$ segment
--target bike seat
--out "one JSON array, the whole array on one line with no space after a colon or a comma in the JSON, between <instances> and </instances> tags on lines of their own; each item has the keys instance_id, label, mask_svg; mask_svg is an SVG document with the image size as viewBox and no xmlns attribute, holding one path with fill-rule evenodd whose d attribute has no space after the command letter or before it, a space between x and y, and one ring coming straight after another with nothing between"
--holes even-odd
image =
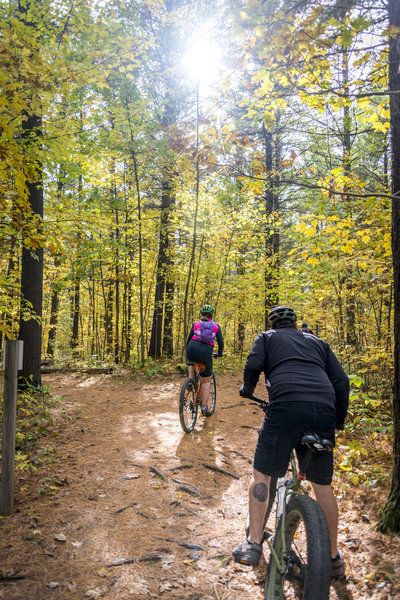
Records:
<instances>
[{"instance_id":1,"label":"bike seat","mask_svg":"<svg viewBox=\"0 0 400 600\"><path fill-rule=\"evenodd\" d=\"M317 434L313 433L307 433L302 436L301 443L318 451L333 451L333 443L331 440L323 438Z\"/></svg>"}]
</instances>

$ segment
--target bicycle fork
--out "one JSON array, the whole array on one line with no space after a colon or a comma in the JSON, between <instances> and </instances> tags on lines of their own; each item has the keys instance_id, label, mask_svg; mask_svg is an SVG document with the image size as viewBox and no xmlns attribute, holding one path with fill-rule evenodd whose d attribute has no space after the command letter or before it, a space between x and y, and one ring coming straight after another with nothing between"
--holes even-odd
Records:
<instances>
[{"instance_id":1,"label":"bicycle fork","mask_svg":"<svg viewBox=\"0 0 400 600\"><path fill-rule=\"evenodd\" d=\"M275 532L267 538L267 543L273 558L278 566L281 575L284 575L288 568L287 563L285 566L286 559L288 555L288 551L286 537L285 533L286 529L286 511L285 506L288 502L288 496L290 496L290 490L288 494L287 486L293 482L293 479L284 482L286 483L277 488L277 504L276 525L281 517L282 521L281 533L282 537L282 560L280 560L274 548L274 540L277 533L277 525L275 528Z\"/></svg>"}]
</instances>

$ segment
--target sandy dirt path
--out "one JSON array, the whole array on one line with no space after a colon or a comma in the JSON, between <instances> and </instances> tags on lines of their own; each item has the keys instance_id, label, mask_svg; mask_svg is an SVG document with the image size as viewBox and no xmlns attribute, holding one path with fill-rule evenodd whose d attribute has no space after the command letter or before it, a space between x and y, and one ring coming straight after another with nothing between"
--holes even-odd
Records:
<instances>
[{"instance_id":1,"label":"sandy dirt path","mask_svg":"<svg viewBox=\"0 0 400 600\"><path fill-rule=\"evenodd\" d=\"M151 383L114 375L58 375L46 375L45 382L62 399L55 410L56 424L41 443L53 447L57 461L49 472L36 474L35 481L19 481L26 489L23 495L17 493L15 515L1 520L1 561L0 598L6 600L83 600L91 598L148 600L161 597L166 600L262 600L266 566L265 561L256 569L235 565L230 558L233 547L242 540L247 509L247 492L252 456L263 413L238 397L239 375L217 377L217 408L213 417L199 420L194 433L184 434L179 423L177 403L182 378ZM340 542L345 552L350 577L348 588L354 598L394 599L399 573L390 581L376 577L372 561L373 552L391 562L387 539L374 532L370 523L360 521L359 512L368 513L366 502L358 497L347 497L352 509L341 514ZM59 480L52 490L38 495L37 482L44 476ZM190 484L194 485L204 497L189 494ZM219 466L231 475L212 470L203 464Z\"/></svg>"}]
</instances>

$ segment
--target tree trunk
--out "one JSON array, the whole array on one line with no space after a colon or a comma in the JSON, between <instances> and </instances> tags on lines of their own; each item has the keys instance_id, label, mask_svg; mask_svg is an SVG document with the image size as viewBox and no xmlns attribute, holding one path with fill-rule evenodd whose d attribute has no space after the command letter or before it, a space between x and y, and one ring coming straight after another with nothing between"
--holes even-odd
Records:
<instances>
[{"instance_id":1,"label":"tree trunk","mask_svg":"<svg viewBox=\"0 0 400 600\"><path fill-rule=\"evenodd\" d=\"M238 346L237 350L241 355L243 353L245 336L245 325L244 321L243 308L246 304L243 292L239 295L238 302L239 303L238 310L238 323L237 330ZM245 274L245 265L243 257L244 248L239 248L239 255L237 261L237 273L239 282Z\"/></svg>"},{"instance_id":2,"label":"tree trunk","mask_svg":"<svg viewBox=\"0 0 400 600\"><path fill-rule=\"evenodd\" d=\"M136 189L137 199L138 231L139 268L139 301L140 333L140 361L142 366L144 365L145 357L144 317L144 304L143 281L143 235L142 212L141 186L140 185L138 165L135 151L132 147L131 153L134 171L134 176ZM128 335L129 339L127 345L127 355L130 356L131 340L131 331L130 327L131 319L131 283L129 283L129 291L128 300L129 304L128 309ZM132 126L130 123L130 131L132 144L134 143L134 139ZM127 108L129 115L129 105Z\"/></svg>"},{"instance_id":3,"label":"tree trunk","mask_svg":"<svg viewBox=\"0 0 400 600\"><path fill-rule=\"evenodd\" d=\"M392 93L390 97L392 157L392 195L396 197L392 201L392 243L394 286L394 375L393 398L393 452L394 460L390 493L387 500L381 511L381 519L379 525L381 531L391 530L396 533L400 532L400 92L400 34L396 33L391 36L389 44L389 86ZM389 14L389 24L394 28L400 29L400 3L396 0L389 0L388 4Z\"/></svg>"},{"instance_id":4,"label":"tree trunk","mask_svg":"<svg viewBox=\"0 0 400 600\"><path fill-rule=\"evenodd\" d=\"M76 272L73 279L73 286L71 302L72 306L72 323L71 346L74 356L76 353L76 349L79 344L79 327L80 305L80 280Z\"/></svg>"},{"instance_id":5,"label":"tree trunk","mask_svg":"<svg viewBox=\"0 0 400 600\"><path fill-rule=\"evenodd\" d=\"M267 170L265 192L265 213L266 217L265 236L265 270L264 279L265 285L264 312L265 328L269 329L268 315L272 307L278 304L279 300L277 284L279 278L278 271L278 264L279 238L278 233L275 231L274 222L276 218L277 204L275 175L273 175L274 165L272 140L273 142L273 134L267 131L263 123L263 133L266 170Z\"/></svg>"},{"instance_id":6,"label":"tree trunk","mask_svg":"<svg viewBox=\"0 0 400 600\"><path fill-rule=\"evenodd\" d=\"M161 355L163 324L165 294L167 281L171 276L170 271L172 264L172 260L170 254L170 238L169 234L170 218L170 214L174 201L171 184L168 174L168 169L164 169L164 173L165 177L162 188L161 224L160 229L159 248L156 277L156 283L154 305L152 327L149 350L149 355L153 358L159 358ZM167 317L171 320L171 311ZM169 288L169 295L171 291Z\"/></svg>"},{"instance_id":7,"label":"tree trunk","mask_svg":"<svg viewBox=\"0 0 400 600\"><path fill-rule=\"evenodd\" d=\"M355 299L353 287L353 274L351 266L349 262L346 269L347 273L346 278L346 303L345 307L346 315L346 345L357 348L356 323L356 315ZM346 103L343 109L343 156L342 161L344 174L346 178L350 178L352 169L351 152L351 117L349 105ZM342 47L342 58L343 62L342 71L342 83L345 96L349 97L349 65L348 50ZM350 196L345 196L346 208L346 213L350 218L352 214L352 201ZM345 193L348 189L347 180L344 187Z\"/></svg>"},{"instance_id":8,"label":"tree trunk","mask_svg":"<svg viewBox=\"0 0 400 600\"><path fill-rule=\"evenodd\" d=\"M120 232L119 231L119 213L117 208L115 211L116 222L116 226L117 225L115 234L116 238L115 266L115 325L114 348L114 359L116 364L119 364L120 354L119 326L120 318L120 278L119 255ZM116 190L115 193L116 196Z\"/></svg>"},{"instance_id":9,"label":"tree trunk","mask_svg":"<svg viewBox=\"0 0 400 600\"><path fill-rule=\"evenodd\" d=\"M28 382L35 387L41 385L41 359L42 325L43 277L43 248L39 247L34 249L24 244L22 251L21 286L21 309L19 338L24 341L23 362L23 367L20 373L19 381L22 386ZM27 182L29 204L33 214L38 220L38 228L43 217L43 179L41 163L36 162L35 180ZM42 137L42 117L37 115L29 115L23 122L23 140L27 145L32 143L32 139Z\"/></svg>"},{"instance_id":10,"label":"tree trunk","mask_svg":"<svg viewBox=\"0 0 400 600\"><path fill-rule=\"evenodd\" d=\"M56 335L58 317L59 297L58 285L55 283L52 292L51 302L50 325L48 336L47 353L48 357L53 358L54 356L54 350Z\"/></svg>"},{"instance_id":11,"label":"tree trunk","mask_svg":"<svg viewBox=\"0 0 400 600\"><path fill-rule=\"evenodd\" d=\"M10 244L8 265L7 272L7 279L13 280L13 283L17 284L17 276L19 279L19 269L15 259L16 258L15 253L16 239L13 237ZM5 325L5 330L10 334L15 328L15 324L14 319L11 313L7 310L2 319ZM16 289L16 285L10 286L10 291L7 291L7 303L10 308L15 304ZM0 345L1 348L1 342Z\"/></svg>"},{"instance_id":12,"label":"tree trunk","mask_svg":"<svg viewBox=\"0 0 400 600\"><path fill-rule=\"evenodd\" d=\"M109 279L108 286L108 291L106 299L105 310L105 315L104 319L105 325L105 351L107 355L112 355L113 349L113 306L114 296L113 281Z\"/></svg>"},{"instance_id":13,"label":"tree trunk","mask_svg":"<svg viewBox=\"0 0 400 600\"><path fill-rule=\"evenodd\" d=\"M196 90L196 154L195 169L196 173L195 196L195 208L193 222L192 246L188 269L183 306L183 327L184 337L186 337L188 329L188 315L187 313L188 299L191 279L194 266L196 252L197 234L197 224L199 201L200 172L199 155L199 85L197 85ZM183 343L181 359L182 360L185 347L185 343Z\"/></svg>"},{"instance_id":14,"label":"tree trunk","mask_svg":"<svg viewBox=\"0 0 400 600\"><path fill-rule=\"evenodd\" d=\"M167 357L172 357L173 298L174 291L173 274L173 237L170 233L171 214L175 201L175 193L173 188L175 172L175 135L174 128L176 123L179 91L179 83L176 69L177 63L177 45L179 41L176 34L176 24L173 12L181 6L181 0L170 0L165 3L167 14L159 34L160 55L163 63L165 82L164 110L161 123L160 130L165 132L165 146L166 152L163 157L162 182L161 217L160 234L152 328L149 349L149 356L156 358L160 357L162 348ZM163 332L166 339L162 339Z\"/></svg>"},{"instance_id":15,"label":"tree trunk","mask_svg":"<svg viewBox=\"0 0 400 600\"><path fill-rule=\"evenodd\" d=\"M168 278L166 282L165 291L165 312L164 321L163 340L162 353L164 357L173 358L173 325L174 303L174 299L175 285L172 279Z\"/></svg>"}]
</instances>

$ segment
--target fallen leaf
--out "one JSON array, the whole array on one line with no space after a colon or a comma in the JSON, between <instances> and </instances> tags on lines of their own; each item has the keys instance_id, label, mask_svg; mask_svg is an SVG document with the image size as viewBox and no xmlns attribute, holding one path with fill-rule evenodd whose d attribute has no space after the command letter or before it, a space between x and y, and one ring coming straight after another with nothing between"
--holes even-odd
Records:
<instances>
[{"instance_id":1,"label":"fallen leaf","mask_svg":"<svg viewBox=\"0 0 400 600\"><path fill-rule=\"evenodd\" d=\"M56 533L58 534L54 534L54 538L58 541L62 542L66 542L66 538L65 534L61 533Z\"/></svg>"},{"instance_id":2,"label":"fallen leaf","mask_svg":"<svg viewBox=\"0 0 400 600\"><path fill-rule=\"evenodd\" d=\"M366 514L362 514L361 517L362 521L367 522L369 523L370 521L370 517Z\"/></svg>"},{"instance_id":3,"label":"fallen leaf","mask_svg":"<svg viewBox=\"0 0 400 600\"><path fill-rule=\"evenodd\" d=\"M130 587L129 592L131 594L144 594L149 592L148 586L142 581L141 581L134 583L132 587Z\"/></svg>"},{"instance_id":4,"label":"fallen leaf","mask_svg":"<svg viewBox=\"0 0 400 600\"><path fill-rule=\"evenodd\" d=\"M68 587L69 592L70 591L75 591L77 588L77 584L74 582L70 582L67 587Z\"/></svg>"},{"instance_id":5,"label":"fallen leaf","mask_svg":"<svg viewBox=\"0 0 400 600\"><path fill-rule=\"evenodd\" d=\"M78 548L82 546L82 542L77 541L73 541L71 545L75 548Z\"/></svg>"},{"instance_id":6,"label":"fallen leaf","mask_svg":"<svg viewBox=\"0 0 400 600\"><path fill-rule=\"evenodd\" d=\"M91 598L95 598L100 596L103 594L103 590L99 587L95 587L97 588L89 590L85 593L85 596Z\"/></svg>"},{"instance_id":7,"label":"fallen leaf","mask_svg":"<svg viewBox=\"0 0 400 600\"><path fill-rule=\"evenodd\" d=\"M46 584L46 588L47 587L51 589L55 589L59 586L59 582L50 582Z\"/></svg>"},{"instance_id":8,"label":"fallen leaf","mask_svg":"<svg viewBox=\"0 0 400 600\"><path fill-rule=\"evenodd\" d=\"M109 571L105 568L103 567L97 570L96 569L96 573L101 577L107 577L109 575Z\"/></svg>"}]
</instances>

